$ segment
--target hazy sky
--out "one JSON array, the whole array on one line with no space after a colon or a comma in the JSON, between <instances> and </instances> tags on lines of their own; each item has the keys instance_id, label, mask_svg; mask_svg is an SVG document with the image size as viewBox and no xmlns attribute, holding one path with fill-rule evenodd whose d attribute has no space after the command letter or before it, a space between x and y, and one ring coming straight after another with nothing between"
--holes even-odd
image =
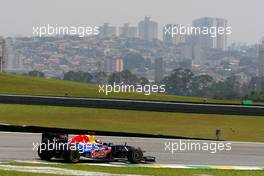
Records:
<instances>
[{"instance_id":1,"label":"hazy sky","mask_svg":"<svg viewBox=\"0 0 264 176\"><path fill-rule=\"evenodd\" d=\"M128 22L132 25L136 25L145 15L150 16L153 20L158 22L160 27L166 23L191 24L192 20L198 18L207 16L212 17L217 17L226 18L229 24L232 28L232 33L231 40L237 42L245 42L254 43L259 42L261 37L264 36L264 0L0 0L0 35L8 36L12 36L20 34L27 35L32 35L32 26L49 24L70 25L100 25L105 22L118 26Z\"/></svg>"}]
</instances>

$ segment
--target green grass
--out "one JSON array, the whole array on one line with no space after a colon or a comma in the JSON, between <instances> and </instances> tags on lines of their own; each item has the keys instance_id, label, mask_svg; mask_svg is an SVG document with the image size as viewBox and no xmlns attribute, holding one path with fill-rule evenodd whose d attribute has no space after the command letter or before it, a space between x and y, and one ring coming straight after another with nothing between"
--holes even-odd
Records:
<instances>
[{"instance_id":1,"label":"green grass","mask_svg":"<svg viewBox=\"0 0 264 176\"><path fill-rule=\"evenodd\" d=\"M122 168L120 167L111 167L95 166L79 164L71 165L72 164L64 165L60 164L54 165L55 164L50 165L44 164L46 165L40 164L26 164L20 163L16 165L37 166L42 166L57 167L66 169L79 170L89 171L102 172L118 174L133 174L142 175L163 176L210 176L262 176L264 173L264 171L246 171L228 170L224 170L204 169L175 169L155 168L151 168L129 167Z\"/></svg>"},{"instance_id":2,"label":"green grass","mask_svg":"<svg viewBox=\"0 0 264 176\"><path fill-rule=\"evenodd\" d=\"M41 106L13 105L0 105L0 123L6 123L24 125L34 125L54 127L77 128L83 129L98 130L133 132L152 134L157 134L172 135L188 137L214 139L215 137L215 129L219 128L222 129L223 135L222 139L226 140L249 141L264 141L264 118L260 117L248 116L207 115L199 114L175 113L153 112L133 111L85 108L76 108ZM69 96L92 97L112 98L145 99L176 101L204 102L204 99L200 98L173 96L158 94L148 96L140 94L124 93L113 93L108 96L98 92L98 86L91 84L85 84L67 81L55 80L20 76L9 74L0 74L0 93L40 95L48 95L65 96L66 93ZM237 101L229 101L208 99L207 102L216 103L240 103Z\"/></svg>"},{"instance_id":3,"label":"green grass","mask_svg":"<svg viewBox=\"0 0 264 176\"><path fill-rule=\"evenodd\" d=\"M146 95L134 93L111 93L107 95L100 93L97 85L93 84L86 84L68 81L57 80L38 78L31 77L25 76L19 76L11 74L0 74L0 84L1 82L0 91L1 94L7 93L8 94L20 94L39 95L68 96L90 97L111 98L139 99L159 100L168 101L178 101L197 102L220 103L226 103L239 104L241 101L236 101L220 100L199 98L195 97L191 97L173 96L162 94L156 94Z\"/></svg>"},{"instance_id":4,"label":"green grass","mask_svg":"<svg viewBox=\"0 0 264 176\"><path fill-rule=\"evenodd\" d=\"M56 176L53 174L44 174L36 173L22 172L10 171L0 170L0 176Z\"/></svg>"},{"instance_id":5,"label":"green grass","mask_svg":"<svg viewBox=\"0 0 264 176\"><path fill-rule=\"evenodd\" d=\"M151 112L126 110L99 109L91 108L76 108L53 106L41 106L0 104L0 123L4 123L24 125L33 125L53 127L57 127L74 128L94 130L133 132L151 134L158 134L182 136L187 137L200 138L215 139L215 129L219 128L222 129L222 140L247 141L259 141L264 142L264 130L263 126L264 122L264 118L258 116L214 115L179 113Z\"/></svg>"},{"instance_id":6,"label":"green grass","mask_svg":"<svg viewBox=\"0 0 264 176\"><path fill-rule=\"evenodd\" d=\"M264 173L264 171L244 171L224 170L219 170L199 169L170 169L160 168L162 169L154 168L123 168L107 167L97 166L77 165L75 166L71 165L67 165L65 166L59 166L61 167L70 169L74 169L92 171L108 172L113 173L134 174L152 175L155 176L203 176L208 175L217 176L262 176Z\"/></svg>"}]
</instances>

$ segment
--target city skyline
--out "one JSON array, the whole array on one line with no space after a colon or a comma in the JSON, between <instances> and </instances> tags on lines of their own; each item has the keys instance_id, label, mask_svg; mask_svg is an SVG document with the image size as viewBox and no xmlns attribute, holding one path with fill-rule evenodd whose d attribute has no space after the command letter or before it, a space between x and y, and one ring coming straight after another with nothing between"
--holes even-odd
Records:
<instances>
[{"instance_id":1,"label":"city skyline","mask_svg":"<svg viewBox=\"0 0 264 176\"><path fill-rule=\"evenodd\" d=\"M232 28L232 35L230 43L235 42L246 42L252 44L259 43L260 39L263 35L264 21L262 20L263 14L261 13L263 2L259 0L244 2L239 2L239 9L237 2L232 2L225 0L220 2L207 0L202 0L198 2L192 0L188 0L183 2L168 1L160 1L150 2L149 0L128 2L124 2L120 0L116 0L115 3L101 0L97 1L88 1L80 0L69 2L59 0L55 2L50 0L44 1L23 0L23 1L13 0L2 2L4 7L0 13L0 24L2 24L0 31L0 35L6 36L25 35L27 36L32 34L32 26L36 25L51 24L74 25L101 25L105 22L109 22L111 25L119 27L128 22L132 26L137 26L138 22L142 20L146 16L150 16L152 20L159 23L159 38L162 39L162 26L172 23L175 24L191 24L193 20L203 17L215 17L227 19Z\"/></svg>"}]
</instances>

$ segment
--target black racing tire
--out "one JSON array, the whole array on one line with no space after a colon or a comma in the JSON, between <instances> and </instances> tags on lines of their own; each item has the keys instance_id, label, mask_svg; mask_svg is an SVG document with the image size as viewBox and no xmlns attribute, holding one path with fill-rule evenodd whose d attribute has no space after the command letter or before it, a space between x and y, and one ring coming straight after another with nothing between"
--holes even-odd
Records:
<instances>
[{"instance_id":1,"label":"black racing tire","mask_svg":"<svg viewBox=\"0 0 264 176\"><path fill-rule=\"evenodd\" d=\"M40 149L44 149L45 146L46 148L46 144L43 144L39 146L38 149L38 157L39 155L40 159L44 160L49 161L54 157L54 152L52 151L47 150L49 149L42 150Z\"/></svg>"},{"instance_id":2,"label":"black racing tire","mask_svg":"<svg viewBox=\"0 0 264 176\"><path fill-rule=\"evenodd\" d=\"M65 152L63 157L65 161L65 162L72 163L78 163L80 160L81 155L79 151L80 150L68 150L66 151Z\"/></svg>"},{"instance_id":3,"label":"black racing tire","mask_svg":"<svg viewBox=\"0 0 264 176\"><path fill-rule=\"evenodd\" d=\"M143 158L143 153L141 149L132 148L128 151L128 155L127 157L129 162L135 164L142 162Z\"/></svg>"}]
</instances>

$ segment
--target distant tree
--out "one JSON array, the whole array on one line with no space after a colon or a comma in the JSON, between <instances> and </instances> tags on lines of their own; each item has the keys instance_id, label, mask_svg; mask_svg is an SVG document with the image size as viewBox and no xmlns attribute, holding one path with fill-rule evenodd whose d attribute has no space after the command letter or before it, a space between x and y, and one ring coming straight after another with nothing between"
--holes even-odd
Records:
<instances>
[{"instance_id":1,"label":"distant tree","mask_svg":"<svg viewBox=\"0 0 264 176\"><path fill-rule=\"evenodd\" d=\"M191 87L194 75L189 69L177 68L179 69L175 69L171 75L166 77L162 80L162 83L166 85L166 91L170 94L178 95L182 95L187 96L185 95L190 95L191 91Z\"/></svg>"},{"instance_id":2,"label":"distant tree","mask_svg":"<svg viewBox=\"0 0 264 176\"><path fill-rule=\"evenodd\" d=\"M242 93L242 85L239 79L235 76L232 76L228 77L225 81L225 86L227 93L225 98L229 99L229 97L232 99L239 99L243 96Z\"/></svg>"},{"instance_id":3,"label":"distant tree","mask_svg":"<svg viewBox=\"0 0 264 176\"><path fill-rule=\"evenodd\" d=\"M264 78L258 77L253 77L249 83L248 86L248 90L253 91L264 91Z\"/></svg>"},{"instance_id":4,"label":"distant tree","mask_svg":"<svg viewBox=\"0 0 264 176\"><path fill-rule=\"evenodd\" d=\"M248 98L258 102L264 102L264 78L258 77L253 77L247 86L248 95L247 93L246 97Z\"/></svg>"},{"instance_id":5,"label":"distant tree","mask_svg":"<svg viewBox=\"0 0 264 176\"><path fill-rule=\"evenodd\" d=\"M210 96L210 92L209 92L211 87L214 82L214 81L213 77L212 77L208 75L201 75L193 77L192 83L192 87L191 89L192 93L190 93L194 96L199 96L208 97Z\"/></svg>"},{"instance_id":6,"label":"distant tree","mask_svg":"<svg viewBox=\"0 0 264 176\"><path fill-rule=\"evenodd\" d=\"M137 77L138 76L133 75L130 71L126 70L125 70L121 72L115 72L109 76L109 84L113 84L114 82L120 84L120 83L129 84L137 84L139 80Z\"/></svg>"},{"instance_id":7,"label":"distant tree","mask_svg":"<svg viewBox=\"0 0 264 176\"><path fill-rule=\"evenodd\" d=\"M214 98L221 99L241 99L244 95L242 90L243 86L240 82L238 78L235 76L230 76L225 79L225 81L214 83L211 88L212 97Z\"/></svg>"},{"instance_id":8,"label":"distant tree","mask_svg":"<svg viewBox=\"0 0 264 176\"><path fill-rule=\"evenodd\" d=\"M138 83L142 85L150 84L149 80L144 77L142 77L138 79Z\"/></svg>"},{"instance_id":9,"label":"distant tree","mask_svg":"<svg viewBox=\"0 0 264 176\"><path fill-rule=\"evenodd\" d=\"M210 88L209 94L210 92L210 97L217 99L225 99L226 95L226 90L227 92L226 87L224 81L218 81L220 82L215 82Z\"/></svg>"},{"instance_id":10,"label":"distant tree","mask_svg":"<svg viewBox=\"0 0 264 176\"><path fill-rule=\"evenodd\" d=\"M93 81L98 84L104 84L108 82L108 77L106 73L104 72L99 72L95 73L93 77Z\"/></svg>"},{"instance_id":11,"label":"distant tree","mask_svg":"<svg viewBox=\"0 0 264 176\"><path fill-rule=\"evenodd\" d=\"M122 78L122 82L124 82L126 84L137 84L138 83L138 79L136 75L132 74L130 71L126 70L125 70L121 72Z\"/></svg>"},{"instance_id":12,"label":"distant tree","mask_svg":"<svg viewBox=\"0 0 264 176\"><path fill-rule=\"evenodd\" d=\"M117 72L113 72L115 73L112 73L109 77L108 83L111 84L118 83L118 84L122 82L121 73Z\"/></svg>"},{"instance_id":13,"label":"distant tree","mask_svg":"<svg viewBox=\"0 0 264 176\"><path fill-rule=\"evenodd\" d=\"M29 71L27 75L29 76L38 77L45 77L44 73L41 72L36 70L32 70L34 71Z\"/></svg>"},{"instance_id":14,"label":"distant tree","mask_svg":"<svg viewBox=\"0 0 264 176\"><path fill-rule=\"evenodd\" d=\"M64 75L64 79L63 77L64 80L74 81L81 82L90 83L93 78L93 77L90 73L86 72L78 71L79 72L70 71L68 73L67 71Z\"/></svg>"},{"instance_id":15,"label":"distant tree","mask_svg":"<svg viewBox=\"0 0 264 176\"><path fill-rule=\"evenodd\" d=\"M252 101L260 102L264 102L264 92L258 92L255 91L251 92L248 96L247 94L247 98L254 100Z\"/></svg>"}]
</instances>

